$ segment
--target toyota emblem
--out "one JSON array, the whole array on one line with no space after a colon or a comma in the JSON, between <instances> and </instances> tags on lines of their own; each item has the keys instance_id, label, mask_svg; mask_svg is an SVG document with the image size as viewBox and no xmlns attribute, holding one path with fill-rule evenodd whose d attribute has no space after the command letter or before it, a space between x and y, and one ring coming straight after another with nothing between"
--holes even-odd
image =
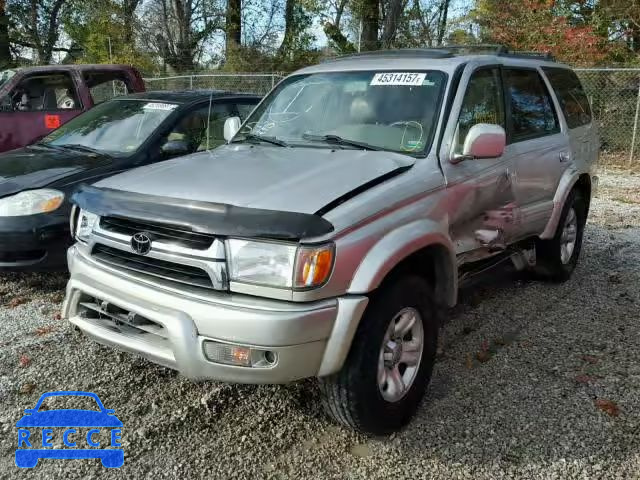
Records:
<instances>
[{"instance_id":1,"label":"toyota emblem","mask_svg":"<svg viewBox=\"0 0 640 480\"><path fill-rule=\"evenodd\" d=\"M141 255L146 255L151 250L151 246L152 240L149 234L144 232L140 232L133 235L131 239L131 247L134 252Z\"/></svg>"}]
</instances>

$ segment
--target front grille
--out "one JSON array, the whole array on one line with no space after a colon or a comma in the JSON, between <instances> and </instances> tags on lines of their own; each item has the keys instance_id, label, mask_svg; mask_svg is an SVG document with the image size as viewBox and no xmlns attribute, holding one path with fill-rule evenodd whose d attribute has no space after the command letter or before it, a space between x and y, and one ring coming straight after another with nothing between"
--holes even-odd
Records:
<instances>
[{"instance_id":1,"label":"front grille","mask_svg":"<svg viewBox=\"0 0 640 480\"><path fill-rule=\"evenodd\" d=\"M92 256L96 259L104 263L120 268L183 284L212 289L214 288L211 278L207 272L200 268L158 259L153 257L137 255L137 254L99 244L96 244L92 251Z\"/></svg>"},{"instance_id":2,"label":"front grille","mask_svg":"<svg viewBox=\"0 0 640 480\"><path fill-rule=\"evenodd\" d=\"M139 232L147 232L154 240L158 240L175 245L198 250L207 250L213 243L215 236L196 232L187 229L170 225L154 223L111 216L101 217L100 226L103 230L131 236Z\"/></svg>"},{"instance_id":3,"label":"front grille","mask_svg":"<svg viewBox=\"0 0 640 480\"><path fill-rule=\"evenodd\" d=\"M117 332L131 335L156 336L162 339L167 339L168 333L162 325L152 321L145 317L126 310L102 300L92 297L84 296L78 304L80 308L79 315L83 318L95 321L104 327Z\"/></svg>"}]
</instances>

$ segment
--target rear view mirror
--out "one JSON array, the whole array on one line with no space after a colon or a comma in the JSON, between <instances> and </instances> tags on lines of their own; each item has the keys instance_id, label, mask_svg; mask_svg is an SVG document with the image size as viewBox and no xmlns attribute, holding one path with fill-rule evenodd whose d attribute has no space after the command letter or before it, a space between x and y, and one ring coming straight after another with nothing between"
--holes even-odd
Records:
<instances>
[{"instance_id":1,"label":"rear view mirror","mask_svg":"<svg viewBox=\"0 0 640 480\"><path fill-rule=\"evenodd\" d=\"M190 151L189 147L185 141L181 140L170 140L165 143L161 148L162 154L167 157L175 157L185 155L191 152Z\"/></svg>"},{"instance_id":2,"label":"rear view mirror","mask_svg":"<svg viewBox=\"0 0 640 480\"><path fill-rule=\"evenodd\" d=\"M462 154L463 158L474 158L478 159L485 158L496 158L502 155L506 146L506 134L504 128L498 125L481 123L473 126L469 131L464 142L463 150Z\"/></svg>"},{"instance_id":3,"label":"rear view mirror","mask_svg":"<svg viewBox=\"0 0 640 480\"><path fill-rule=\"evenodd\" d=\"M224 137L226 141L230 141L236 134L240 128L241 124L241 121L239 117L230 117L226 119L224 126Z\"/></svg>"}]
</instances>

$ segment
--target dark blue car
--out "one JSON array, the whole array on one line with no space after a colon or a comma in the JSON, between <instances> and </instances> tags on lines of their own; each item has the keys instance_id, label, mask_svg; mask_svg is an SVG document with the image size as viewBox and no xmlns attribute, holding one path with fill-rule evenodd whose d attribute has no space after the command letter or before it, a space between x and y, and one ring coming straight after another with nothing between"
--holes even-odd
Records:
<instances>
[{"instance_id":1,"label":"dark blue car","mask_svg":"<svg viewBox=\"0 0 640 480\"><path fill-rule=\"evenodd\" d=\"M124 452L122 448L77 448L77 442L81 441L75 428L95 427L87 432L86 437L87 446L94 447L101 446L94 439L95 435L100 433L101 429L110 429L111 447L120 447L120 430L123 424L114 414L114 410L106 409L96 394L88 392L72 391L60 391L46 393L42 395L33 409L25 409L25 415L15 424L19 428L18 435L18 447L15 453L15 462L18 467L25 468L34 468L40 458L75 459L100 458L104 467L117 468L123 465L124 459ZM94 398L100 410L66 409L59 409L38 411L45 398L59 396L77 396ZM62 428L66 428L63 435L65 445L70 448L58 449L45 447L53 447L50 441L53 436L52 428ZM42 438L32 436L33 431L28 429L42 427ZM75 441L71 441L72 434Z\"/></svg>"}]
</instances>

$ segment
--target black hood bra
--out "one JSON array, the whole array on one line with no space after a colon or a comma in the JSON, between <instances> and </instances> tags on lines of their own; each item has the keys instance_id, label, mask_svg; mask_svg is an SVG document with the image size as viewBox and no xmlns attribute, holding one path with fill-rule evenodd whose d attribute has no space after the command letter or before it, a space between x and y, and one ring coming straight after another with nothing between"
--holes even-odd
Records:
<instances>
[{"instance_id":1,"label":"black hood bra","mask_svg":"<svg viewBox=\"0 0 640 480\"><path fill-rule=\"evenodd\" d=\"M189 200L136 193L113 189L82 186L72 195L71 202L81 208L101 216L113 216L164 224L178 225L195 232L226 236L287 240L291 241L325 235L332 232L334 228L330 222L319 215L303 213L240 207L232 205Z\"/></svg>"}]
</instances>

